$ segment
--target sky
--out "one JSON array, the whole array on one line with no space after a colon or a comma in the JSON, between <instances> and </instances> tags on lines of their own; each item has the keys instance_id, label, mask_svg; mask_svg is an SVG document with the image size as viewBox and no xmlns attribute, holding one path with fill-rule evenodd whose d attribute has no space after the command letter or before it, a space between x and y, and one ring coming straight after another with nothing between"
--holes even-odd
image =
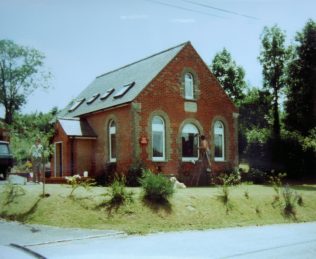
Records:
<instances>
[{"instance_id":1,"label":"sky","mask_svg":"<svg viewBox=\"0 0 316 259\"><path fill-rule=\"evenodd\" d=\"M9 39L20 45L26 46L37 49L45 55L44 68L52 73L52 77L49 82L50 87L46 90L38 89L28 98L27 104L22 107L21 112L25 114L36 112L48 112L54 107L63 108L94 80L96 76L100 75L180 44L184 42L190 41L206 64L210 65L216 53L220 51L225 47L231 54L236 63L244 68L246 73L245 78L249 85L258 87L262 87L262 68L257 58L260 52L260 39L264 26L270 27L276 24L287 34L287 44L293 43L297 32L301 31L309 18L316 20L316 0L310 0L0 0L0 39Z\"/></svg>"}]
</instances>

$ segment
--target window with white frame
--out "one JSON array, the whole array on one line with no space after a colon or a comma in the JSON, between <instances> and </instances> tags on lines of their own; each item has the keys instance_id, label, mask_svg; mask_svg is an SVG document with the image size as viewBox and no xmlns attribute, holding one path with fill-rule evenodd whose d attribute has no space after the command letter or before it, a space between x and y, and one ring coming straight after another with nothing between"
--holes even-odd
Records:
<instances>
[{"instance_id":1,"label":"window with white frame","mask_svg":"<svg viewBox=\"0 0 316 259\"><path fill-rule=\"evenodd\" d=\"M196 126L190 123L184 126L182 130L181 136L182 142L182 159L183 161L187 161L198 160L199 153L198 149L199 143L199 138L198 136L199 132Z\"/></svg>"},{"instance_id":2,"label":"window with white frame","mask_svg":"<svg viewBox=\"0 0 316 259\"><path fill-rule=\"evenodd\" d=\"M116 125L114 121L115 120L111 120L109 124L109 156L110 162L116 162Z\"/></svg>"},{"instance_id":3,"label":"window with white frame","mask_svg":"<svg viewBox=\"0 0 316 259\"><path fill-rule=\"evenodd\" d=\"M214 152L214 160L217 161L224 161L225 157L224 158L225 148L225 144L224 139L225 141L224 130L224 126L222 122L218 121L216 121L214 125L214 145L215 143Z\"/></svg>"},{"instance_id":4,"label":"window with white frame","mask_svg":"<svg viewBox=\"0 0 316 259\"><path fill-rule=\"evenodd\" d=\"M194 81L193 77L191 73L186 73L184 78L185 88L185 99L189 99L190 100L194 99Z\"/></svg>"},{"instance_id":5,"label":"window with white frame","mask_svg":"<svg viewBox=\"0 0 316 259\"><path fill-rule=\"evenodd\" d=\"M152 157L153 161L161 161L165 160L165 124L163 119L162 118L158 116L154 116L152 120Z\"/></svg>"}]
</instances>

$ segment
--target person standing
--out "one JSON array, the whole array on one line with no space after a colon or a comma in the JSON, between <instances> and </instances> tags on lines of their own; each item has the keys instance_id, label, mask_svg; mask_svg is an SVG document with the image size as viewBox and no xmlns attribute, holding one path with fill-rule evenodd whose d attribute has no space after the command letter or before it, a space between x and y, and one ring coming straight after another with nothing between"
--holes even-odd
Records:
<instances>
[{"instance_id":1,"label":"person standing","mask_svg":"<svg viewBox=\"0 0 316 259\"><path fill-rule=\"evenodd\" d=\"M33 180L36 184L37 183L40 181L42 162L43 145L42 147L40 138L37 138L34 145L32 145L30 152L31 153L31 157L33 174Z\"/></svg>"},{"instance_id":2,"label":"person standing","mask_svg":"<svg viewBox=\"0 0 316 259\"><path fill-rule=\"evenodd\" d=\"M202 155L202 159L206 158L206 159L208 163L208 168L206 170L207 172L211 172L211 165L210 154L210 150L208 142L203 134L202 136L201 134L200 139L201 139L200 148Z\"/></svg>"}]
</instances>

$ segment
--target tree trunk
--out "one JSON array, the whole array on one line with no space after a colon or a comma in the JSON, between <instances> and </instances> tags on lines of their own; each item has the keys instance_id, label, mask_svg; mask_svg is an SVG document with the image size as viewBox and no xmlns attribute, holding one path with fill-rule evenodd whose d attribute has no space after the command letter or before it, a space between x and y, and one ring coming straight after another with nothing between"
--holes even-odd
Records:
<instances>
[{"instance_id":1,"label":"tree trunk","mask_svg":"<svg viewBox=\"0 0 316 259\"><path fill-rule=\"evenodd\" d=\"M13 114L6 106L5 109L5 122L9 125L11 125L13 121Z\"/></svg>"},{"instance_id":2,"label":"tree trunk","mask_svg":"<svg viewBox=\"0 0 316 259\"><path fill-rule=\"evenodd\" d=\"M273 136L274 140L278 142L280 139L280 120L279 116L278 101L278 93L276 90L274 94L273 109Z\"/></svg>"}]
</instances>

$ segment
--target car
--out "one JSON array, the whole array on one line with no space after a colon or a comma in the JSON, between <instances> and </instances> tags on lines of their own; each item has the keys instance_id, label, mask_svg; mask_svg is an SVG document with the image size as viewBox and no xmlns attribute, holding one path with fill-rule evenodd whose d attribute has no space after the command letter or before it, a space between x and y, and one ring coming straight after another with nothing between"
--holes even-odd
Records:
<instances>
[{"instance_id":1,"label":"car","mask_svg":"<svg viewBox=\"0 0 316 259\"><path fill-rule=\"evenodd\" d=\"M9 172L13 165L13 156L10 149L9 144L9 142L5 141L0 141L0 175L2 175L3 180L5 180L7 176L8 172Z\"/></svg>"}]
</instances>

